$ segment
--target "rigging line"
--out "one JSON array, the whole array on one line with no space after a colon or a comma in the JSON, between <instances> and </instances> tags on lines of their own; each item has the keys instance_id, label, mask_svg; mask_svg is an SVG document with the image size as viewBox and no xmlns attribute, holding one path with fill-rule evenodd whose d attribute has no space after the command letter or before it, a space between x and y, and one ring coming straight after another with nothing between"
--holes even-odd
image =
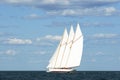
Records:
<instances>
[{"instance_id":1,"label":"rigging line","mask_svg":"<svg viewBox=\"0 0 120 80\"><path fill-rule=\"evenodd\" d=\"M69 44L73 41L74 43L76 41L84 35L79 36L75 41L72 40L68 43L67 44ZM67 42L64 43L60 45L66 45L66 43ZM68 41L68 40L67 39L67 41Z\"/></svg>"},{"instance_id":2,"label":"rigging line","mask_svg":"<svg viewBox=\"0 0 120 80\"><path fill-rule=\"evenodd\" d=\"M82 37L84 37L82 35L80 36L74 41L73 42L73 43L80 39Z\"/></svg>"},{"instance_id":3,"label":"rigging line","mask_svg":"<svg viewBox=\"0 0 120 80\"><path fill-rule=\"evenodd\" d=\"M61 45L61 46L64 45L68 44L72 42L72 40L68 43L66 43L66 42L62 44Z\"/></svg>"},{"instance_id":4,"label":"rigging line","mask_svg":"<svg viewBox=\"0 0 120 80\"><path fill-rule=\"evenodd\" d=\"M69 43L66 44L69 44L73 41L73 43L78 40L78 39L82 37L82 35L78 37L75 41L71 40ZM64 44L63 43L63 45L64 45Z\"/></svg>"}]
</instances>

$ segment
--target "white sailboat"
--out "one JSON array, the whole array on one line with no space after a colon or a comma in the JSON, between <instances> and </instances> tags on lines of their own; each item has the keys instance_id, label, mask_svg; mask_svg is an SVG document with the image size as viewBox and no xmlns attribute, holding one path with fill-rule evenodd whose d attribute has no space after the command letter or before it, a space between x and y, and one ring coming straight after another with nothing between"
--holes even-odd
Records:
<instances>
[{"instance_id":1,"label":"white sailboat","mask_svg":"<svg viewBox=\"0 0 120 80\"><path fill-rule=\"evenodd\" d=\"M48 66L47 65L48 71L49 72L58 72L56 71L62 72L66 72L73 71L75 67L79 66L81 61L82 54L83 48L83 36L81 31L80 28L79 24L77 24L76 32L74 34L74 31L72 25L68 36L67 28L66 30L65 28L64 33L60 42L54 54L50 60Z\"/></svg>"}]
</instances>

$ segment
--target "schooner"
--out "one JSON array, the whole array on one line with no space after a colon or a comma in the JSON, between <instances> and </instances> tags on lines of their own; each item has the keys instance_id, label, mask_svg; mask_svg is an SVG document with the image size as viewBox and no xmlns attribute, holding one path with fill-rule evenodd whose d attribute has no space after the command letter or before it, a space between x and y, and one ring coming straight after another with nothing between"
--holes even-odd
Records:
<instances>
[{"instance_id":1,"label":"schooner","mask_svg":"<svg viewBox=\"0 0 120 80\"><path fill-rule=\"evenodd\" d=\"M77 68L80 64L82 56L83 46L83 37L80 27L79 23L78 25L77 23L76 32L74 32L73 27L72 25L69 33L69 36L67 30L68 29L65 29L61 40L55 52L51 58L47 67L48 69L47 73L48 72L58 72L56 71L62 72L66 72L73 71L76 66Z\"/></svg>"}]
</instances>

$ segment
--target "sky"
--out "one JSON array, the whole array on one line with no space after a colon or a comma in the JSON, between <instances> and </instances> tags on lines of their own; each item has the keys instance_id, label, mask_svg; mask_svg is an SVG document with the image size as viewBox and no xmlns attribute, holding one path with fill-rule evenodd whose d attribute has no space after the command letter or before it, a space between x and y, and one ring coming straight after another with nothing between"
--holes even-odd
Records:
<instances>
[{"instance_id":1,"label":"sky","mask_svg":"<svg viewBox=\"0 0 120 80\"><path fill-rule=\"evenodd\" d=\"M81 64L77 69L77 70L84 71L120 71L120 0L0 0L0 71L11 70L20 70L29 71L33 70L37 71L46 70L46 66L48 65L49 61L49 60L55 51L58 45L62 35L65 28L66 27L69 33L70 27L72 24L75 31L77 23L79 23L84 37L84 43L82 59Z\"/></svg>"}]
</instances>

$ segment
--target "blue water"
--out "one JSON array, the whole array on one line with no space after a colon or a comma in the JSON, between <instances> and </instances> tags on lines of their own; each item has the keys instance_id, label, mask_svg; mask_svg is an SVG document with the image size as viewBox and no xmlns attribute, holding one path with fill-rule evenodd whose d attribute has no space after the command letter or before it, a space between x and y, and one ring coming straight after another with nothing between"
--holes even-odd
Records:
<instances>
[{"instance_id":1,"label":"blue water","mask_svg":"<svg viewBox=\"0 0 120 80\"><path fill-rule=\"evenodd\" d=\"M120 71L81 71L66 73L48 73L44 71L0 71L0 80L120 80Z\"/></svg>"}]
</instances>

